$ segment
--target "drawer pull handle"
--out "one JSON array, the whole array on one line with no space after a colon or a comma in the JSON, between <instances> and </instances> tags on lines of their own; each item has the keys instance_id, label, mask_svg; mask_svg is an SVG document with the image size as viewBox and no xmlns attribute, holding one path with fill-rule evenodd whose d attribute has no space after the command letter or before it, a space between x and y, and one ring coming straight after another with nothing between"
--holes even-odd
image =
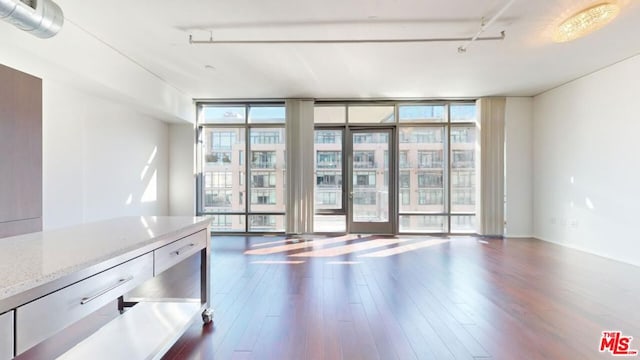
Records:
<instances>
[{"instance_id":1,"label":"drawer pull handle","mask_svg":"<svg viewBox=\"0 0 640 360\"><path fill-rule=\"evenodd\" d=\"M94 295L92 296L82 298L80 304L83 305L88 303L92 301L110 291L124 284L133 279L133 275L128 277L119 279L118 282L100 291Z\"/></svg>"},{"instance_id":2,"label":"drawer pull handle","mask_svg":"<svg viewBox=\"0 0 640 360\"><path fill-rule=\"evenodd\" d=\"M179 249L171 253L172 254L177 256L179 255L188 249L195 246L195 244L193 243L191 243L187 245L182 247Z\"/></svg>"}]
</instances>

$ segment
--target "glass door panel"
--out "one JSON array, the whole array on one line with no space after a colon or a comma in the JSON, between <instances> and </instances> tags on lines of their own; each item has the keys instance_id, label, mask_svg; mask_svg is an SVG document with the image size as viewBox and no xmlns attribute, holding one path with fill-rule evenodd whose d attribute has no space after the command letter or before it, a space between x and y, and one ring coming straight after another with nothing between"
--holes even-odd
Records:
<instances>
[{"instance_id":1,"label":"glass door panel","mask_svg":"<svg viewBox=\"0 0 640 360\"><path fill-rule=\"evenodd\" d=\"M357 233L393 233L392 216L393 193L392 169L391 163L393 158L392 133L391 129L383 129L379 130L352 130L349 139L349 184L350 188L349 197L350 209L349 214L350 232Z\"/></svg>"},{"instance_id":2,"label":"glass door panel","mask_svg":"<svg viewBox=\"0 0 640 360\"><path fill-rule=\"evenodd\" d=\"M314 231L321 233L341 233L346 232L346 215L345 196L343 180L344 167L346 163L343 159L344 133L344 128L316 128L315 133L314 150L315 154L314 165L316 178L315 187L315 206ZM340 111L327 111L324 115L329 115L333 118L339 118ZM332 107L322 107L315 109L332 110ZM344 107L342 107L342 117L344 123ZM316 119L318 119L318 111L316 111ZM327 121L325 116L324 121Z\"/></svg>"}]
</instances>

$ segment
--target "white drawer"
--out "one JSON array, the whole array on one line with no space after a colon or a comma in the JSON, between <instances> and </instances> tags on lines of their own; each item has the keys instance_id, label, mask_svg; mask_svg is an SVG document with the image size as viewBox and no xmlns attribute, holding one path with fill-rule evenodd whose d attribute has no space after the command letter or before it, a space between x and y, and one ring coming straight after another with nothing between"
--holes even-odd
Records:
<instances>
[{"instance_id":1,"label":"white drawer","mask_svg":"<svg viewBox=\"0 0 640 360\"><path fill-rule=\"evenodd\" d=\"M142 256L95 275L20 307L16 311L16 353L20 354L35 345L82 318L99 309L153 276L153 255L149 253Z\"/></svg>"},{"instance_id":2,"label":"white drawer","mask_svg":"<svg viewBox=\"0 0 640 360\"><path fill-rule=\"evenodd\" d=\"M206 247L207 241L206 231L203 230L176 241L169 244L154 251L154 274L157 275L181 261L194 254Z\"/></svg>"},{"instance_id":3,"label":"white drawer","mask_svg":"<svg viewBox=\"0 0 640 360\"><path fill-rule=\"evenodd\" d=\"M14 323L14 313L15 312L11 311L0 315L0 360L8 360L13 358Z\"/></svg>"}]
</instances>

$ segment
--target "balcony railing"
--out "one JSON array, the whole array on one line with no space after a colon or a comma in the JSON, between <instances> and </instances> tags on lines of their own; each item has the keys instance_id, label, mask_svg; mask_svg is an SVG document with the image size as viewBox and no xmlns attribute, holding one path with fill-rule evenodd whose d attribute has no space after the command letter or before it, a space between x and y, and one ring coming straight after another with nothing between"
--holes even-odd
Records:
<instances>
[{"instance_id":1,"label":"balcony railing","mask_svg":"<svg viewBox=\"0 0 640 360\"><path fill-rule=\"evenodd\" d=\"M328 189L341 189L343 185L339 184L328 184L322 183L316 185L317 188Z\"/></svg>"},{"instance_id":2,"label":"balcony railing","mask_svg":"<svg viewBox=\"0 0 640 360\"><path fill-rule=\"evenodd\" d=\"M378 165L374 162L370 161L367 161L363 162L354 162L354 168L362 169L363 168L371 169L372 168L376 168L377 166Z\"/></svg>"},{"instance_id":3,"label":"balcony railing","mask_svg":"<svg viewBox=\"0 0 640 360\"><path fill-rule=\"evenodd\" d=\"M443 167L443 162L441 161L434 161L430 162L419 163L417 168L423 168L442 169Z\"/></svg>"},{"instance_id":4,"label":"balcony railing","mask_svg":"<svg viewBox=\"0 0 640 360\"><path fill-rule=\"evenodd\" d=\"M264 189L269 189L276 188L276 185L274 184L270 184L263 182L251 182L251 188L254 189L259 189L257 188Z\"/></svg>"},{"instance_id":5,"label":"balcony railing","mask_svg":"<svg viewBox=\"0 0 640 360\"><path fill-rule=\"evenodd\" d=\"M230 164L231 162L231 158L227 156L220 156L211 154L207 154L206 153L205 158L206 163L211 164Z\"/></svg>"},{"instance_id":6,"label":"balcony railing","mask_svg":"<svg viewBox=\"0 0 640 360\"><path fill-rule=\"evenodd\" d=\"M334 169L341 168L341 163L339 162L318 162L317 164L317 168L320 168L325 169L330 168Z\"/></svg>"},{"instance_id":7,"label":"balcony railing","mask_svg":"<svg viewBox=\"0 0 640 360\"><path fill-rule=\"evenodd\" d=\"M452 168L457 168L455 169L464 168L471 168L471 169L475 167L475 161L453 161L452 164Z\"/></svg>"},{"instance_id":8,"label":"balcony railing","mask_svg":"<svg viewBox=\"0 0 640 360\"><path fill-rule=\"evenodd\" d=\"M252 162L251 166L255 169L275 169L276 167L276 163L274 162Z\"/></svg>"}]
</instances>

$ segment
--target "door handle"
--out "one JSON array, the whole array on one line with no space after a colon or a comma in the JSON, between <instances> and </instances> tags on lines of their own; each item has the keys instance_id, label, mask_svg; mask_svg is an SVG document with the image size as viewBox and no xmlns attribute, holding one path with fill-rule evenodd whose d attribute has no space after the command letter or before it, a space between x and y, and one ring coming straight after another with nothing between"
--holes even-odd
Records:
<instances>
[{"instance_id":1,"label":"door handle","mask_svg":"<svg viewBox=\"0 0 640 360\"><path fill-rule=\"evenodd\" d=\"M348 194L349 199L353 199L353 192L349 192L349 196Z\"/></svg>"}]
</instances>

